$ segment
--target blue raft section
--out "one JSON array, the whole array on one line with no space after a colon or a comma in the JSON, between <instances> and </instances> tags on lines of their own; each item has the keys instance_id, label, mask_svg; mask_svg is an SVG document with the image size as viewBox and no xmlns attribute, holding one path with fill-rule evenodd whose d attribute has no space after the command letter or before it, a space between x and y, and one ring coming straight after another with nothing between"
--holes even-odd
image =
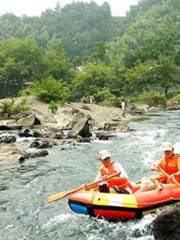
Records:
<instances>
[{"instance_id":1,"label":"blue raft section","mask_svg":"<svg viewBox=\"0 0 180 240\"><path fill-rule=\"evenodd\" d=\"M81 214L88 214L88 208L85 206L84 206L77 204L73 203L69 203L70 208L75 212Z\"/></svg>"}]
</instances>

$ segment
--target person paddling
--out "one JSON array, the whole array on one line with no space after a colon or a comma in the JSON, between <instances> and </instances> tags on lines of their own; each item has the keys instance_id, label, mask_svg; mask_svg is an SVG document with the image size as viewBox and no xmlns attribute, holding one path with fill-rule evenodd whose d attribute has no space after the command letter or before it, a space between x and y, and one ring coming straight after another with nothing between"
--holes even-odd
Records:
<instances>
[{"instance_id":1,"label":"person paddling","mask_svg":"<svg viewBox=\"0 0 180 240\"><path fill-rule=\"evenodd\" d=\"M116 172L118 173L119 171L119 177L113 178L109 180L106 182L101 183L99 186L99 191L102 192L109 192L128 193L132 193L131 185L130 184L128 178L128 176L125 170L120 163L117 162L112 160L112 157L109 151L105 149L104 149L99 152L98 157L100 161L102 164L99 169L98 173L95 179L95 180L99 180L100 179L104 176L107 175L107 176L111 174Z\"/></svg>"},{"instance_id":2,"label":"person paddling","mask_svg":"<svg viewBox=\"0 0 180 240\"><path fill-rule=\"evenodd\" d=\"M151 170L156 171L159 173L157 176L145 177L142 178L141 183L139 189L135 192L136 194L145 191L154 190L152 189L157 189L161 191L165 185L163 184L175 184L180 187L180 155L174 153L174 149L173 145L169 142L164 142L162 145L164 152L164 154L161 159L154 164L153 165L151 169Z\"/></svg>"},{"instance_id":3,"label":"person paddling","mask_svg":"<svg viewBox=\"0 0 180 240\"><path fill-rule=\"evenodd\" d=\"M152 170L154 170L160 173L159 178L158 178L161 183L176 183L176 182L180 184L180 155L174 153L174 149L173 145L169 142L164 142L162 146L164 151L164 155L162 157L158 162L153 165ZM166 175L162 172L164 171L166 174Z\"/></svg>"}]
</instances>

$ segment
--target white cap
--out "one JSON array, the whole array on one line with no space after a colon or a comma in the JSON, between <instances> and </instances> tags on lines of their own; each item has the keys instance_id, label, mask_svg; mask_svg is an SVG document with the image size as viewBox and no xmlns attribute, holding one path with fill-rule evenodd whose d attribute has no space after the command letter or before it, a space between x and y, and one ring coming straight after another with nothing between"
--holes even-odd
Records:
<instances>
[{"instance_id":1,"label":"white cap","mask_svg":"<svg viewBox=\"0 0 180 240\"><path fill-rule=\"evenodd\" d=\"M111 156L110 152L108 150L104 149L100 151L99 152L99 159L103 160L107 158L110 158Z\"/></svg>"},{"instance_id":2,"label":"white cap","mask_svg":"<svg viewBox=\"0 0 180 240\"><path fill-rule=\"evenodd\" d=\"M168 142L164 142L162 145L164 151L172 151L173 150L173 146L172 143Z\"/></svg>"}]
</instances>

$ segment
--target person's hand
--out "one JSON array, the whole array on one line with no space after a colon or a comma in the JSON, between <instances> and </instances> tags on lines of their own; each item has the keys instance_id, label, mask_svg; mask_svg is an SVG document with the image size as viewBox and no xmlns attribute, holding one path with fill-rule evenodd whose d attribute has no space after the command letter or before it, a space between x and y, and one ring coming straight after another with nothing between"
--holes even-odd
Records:
<instances>
[{"instance_id":1,"label":"person's hand","mask_svg":"<svg viewBox=\"0 0 180 240\"><path fill-rule=\"evenodd\" d=\"M153 164L153 166L151 168L152 171L159 171L159 166L157 164Z\"/></svg>"},{"instance_id":2,"label":"person's hand","mask_svg":"<svg viewBox=\"0 0 180 240\"><path fill-rule=\"evenodd\" d=\"M174 182L175 178L175 174L171 174L168 178L170 182Z\"/></svg>"},{"instance_id":3,"label":"person's hand","mask_svg":"<svg viewBox=\"0 0 180 240\"><path fill-rule=\"evenodd\" d=\"M84 190L87 190L85 191L89 190L87 184L83 184L82 186Z\"/></svg>"}]
</instances>

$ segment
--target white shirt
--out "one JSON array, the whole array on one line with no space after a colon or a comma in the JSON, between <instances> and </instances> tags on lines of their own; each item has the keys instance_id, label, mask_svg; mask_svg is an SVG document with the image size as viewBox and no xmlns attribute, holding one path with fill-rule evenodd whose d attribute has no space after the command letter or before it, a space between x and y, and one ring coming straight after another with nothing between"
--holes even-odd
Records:
<instances>
[{"instance_id":1,"label":"white shirt","mask_svg":"<svg viewBox=\"0 0 180 240\"><path fill-rule=\"evenodd\" d=\"M115 162L114 165L116 171L119 172L120 172L120 176L128 178L128 176L125 170L121 164L117 162ZM95 181L102 179L102 176L100 170L99 170L97 175L95 179ZM108 173L108 168L107 170L107 175ZM105 166L104 169L106 170ZM100 184L105 184L103 183L102 183Z\"/></svg>"}]
</instances>

